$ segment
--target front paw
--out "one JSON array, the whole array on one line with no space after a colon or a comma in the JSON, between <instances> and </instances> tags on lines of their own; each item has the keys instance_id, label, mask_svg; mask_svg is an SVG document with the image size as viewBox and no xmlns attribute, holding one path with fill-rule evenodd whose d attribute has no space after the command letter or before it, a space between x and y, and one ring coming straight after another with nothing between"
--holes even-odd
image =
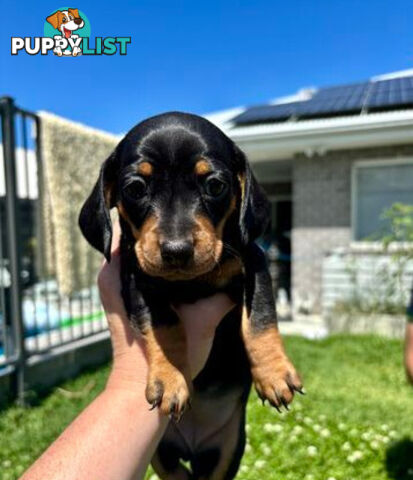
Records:
<instances>
[{"instance_id":1,"label":"front paw","mask_svg":"<svg viewBox=\"0 0 413 480\"><path fill-rule=\"evenodd\" d=\"M303 393L301 380L298 374L288 358L281 358L265 364L256 366L252 371L253 381L257 392L259 396L263 401L268 400L270 404L280 411L280 407L283 406L288 410L288 404L292 402L295 392Z\"/></svg>"},{"instance_id":2,"label":"front paw","mask_svg":"<svg viewBox=\"0 0 413 480\"><path fill-rule=\"evenodd\" d=\"M149 377L146 389L146 399L150 404L152 409L158 407L163 414L168 416L177 422L179 421L185 411L190 405L190 387L184 375L177 370L166 373L152 373Z\"/></svg>"}]
</instances>

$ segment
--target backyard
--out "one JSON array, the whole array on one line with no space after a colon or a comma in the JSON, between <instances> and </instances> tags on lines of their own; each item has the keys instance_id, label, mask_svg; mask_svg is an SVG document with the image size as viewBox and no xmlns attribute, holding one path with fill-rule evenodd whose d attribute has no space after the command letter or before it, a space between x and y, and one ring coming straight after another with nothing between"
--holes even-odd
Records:
<instances>
[{"instance_id":1,"label":"backyard","mask_svg":"<svg viewBox=\"0 0 413 480\"><path fill-rule=\"evenodd\" d=\"M402 345L400 341L370 336L345 336L341 335L319 340L309 340L297 337L286 338L287 349L303 375L307 395L296 399L290 412L281 414L262 406L254 392L251 396L248 407L248 441L244 458L237 478L246 480L267 479L293 480L413 479L413 389L406 384L402 364ZM0 412L0 480L16 479L74 417L83 408L89 403L104 386L109 367L105 366L94 371L90 371L56 389L44 398L33 398L34 407L25 409L13 406ZM147 478L158 478L149 471Z\"/></svg>"}]
</instances>

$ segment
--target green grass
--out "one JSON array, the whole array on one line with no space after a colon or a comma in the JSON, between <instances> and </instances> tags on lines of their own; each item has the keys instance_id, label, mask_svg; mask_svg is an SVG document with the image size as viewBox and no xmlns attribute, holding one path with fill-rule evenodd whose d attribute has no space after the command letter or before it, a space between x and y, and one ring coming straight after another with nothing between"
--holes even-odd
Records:
<instances>
[{"instance_id":1,"label":"green grass","mask_svg":"<svg viewBox=\"0 0 413 480\"><path fill-rule=\"evenodd\" d=\"M290 480L413 479L413 389L406 384L402 364L402 345L399 341L368 337L335 336L321 341L313 341L292 337L286 339L287 349L303 376L307 395L296 399L290 412L281 415L261 403L253 392L248 405L248 444L238 478L248 480ZM65 390L81 392L80 398L70 398L59 389L39 401L38 406L28 409L12 407L0 413L0 480L15 479L44 449L74 417L81 410L86 406L103 387L108 373L108 366L93 372L89 372L63 386Z\"/></svg>"}]
</instances>

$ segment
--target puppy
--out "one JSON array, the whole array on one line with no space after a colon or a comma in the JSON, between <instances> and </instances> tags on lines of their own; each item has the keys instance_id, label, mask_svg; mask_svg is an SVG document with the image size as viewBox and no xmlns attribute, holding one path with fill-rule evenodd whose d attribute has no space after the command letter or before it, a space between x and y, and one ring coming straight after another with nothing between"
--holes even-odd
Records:
<instances>
[{"instance_id":1,"label":"puppy","mask_svg":"<svg viewBox=\"0 0 413 480\"><path fill-rule=\"evenodd\" d=\"M72 32L84 27L84 20L80 17L78 9L69 8L68 10L59 10L45 19L53 26L53 27L61 32L61 36L67 39L71 37L78 38L78 36L73 34ZM81 49L78 47L74 47L73 52L68 49L62 52L62 50L60 47L56 47L54 51L58 56L65 55L71 55L75 56L81 53ZM56 36L53 38L60 38L60 36Z\"/></svg>"},{"instance_id":2,"label":"puppy","mask_svg":"<svg viewBox=\"0 0 413 480\"><path fill-rule=\"evenodd\" d=\"M278 329L270 276L263 251L253 242L265 231L269 215L269 203L254 177L244 154L225 134L204 118L184 113L167 113L149 119L135 126L124 138L102 166L96 185L81 210L79 224L86 239L110 261L112 229L109 210L115 206L119 213L121 228L121 263L122 293L131 324L144 338L149 362L146 396L150 405L177 421L170 423L153 459L153 467L162 479L233 479L238 469L245 445L245 408L252 380L260 397L278 409L292 401L295 391L301 392L301 381L284 350ZM185 332L171 305L183 302L189 303L217 292L226 292L237 305L223 320L217 329L211 353L203 370L192 383L187 362ZM180 460L190 461L191 471L184 467ZM191 400L192 408L186 411Z\"/></svg>"}]
</instances>

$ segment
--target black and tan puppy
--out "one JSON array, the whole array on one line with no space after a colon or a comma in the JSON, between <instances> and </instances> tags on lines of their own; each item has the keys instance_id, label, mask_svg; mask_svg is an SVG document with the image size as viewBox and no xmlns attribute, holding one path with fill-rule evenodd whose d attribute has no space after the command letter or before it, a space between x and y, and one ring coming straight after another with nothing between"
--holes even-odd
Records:
<instances>
[{"instance_id":1,"label":"black and tan puppy","mask_svg":"<svg viewBox=\"0 0 413 480\"><path fill-rule=\"evenodd\" d=\"M300 379L285 353L278 329L270 276L263 253L254 242L267 226L269 204L254 177L244 155L234 143L215 126L202 117L181 113L169 113L148 119L132 129L102 166L97 183L82 209L79 222L86 239L109 259L112 231L109 211L113 206L118 209L122 231L121 246L122 293L132 325L145 339L149 365L146 394L148 403L178 420L191 402L192 408L187 411L179 423L171 422L153 460L153 466L162 479L232 479L236 474L244 448L245 407L252 379L260 397L278 409L291 401L295 392L301 389ZM191 382L187 362L185 333L171 305L182 302L191 302L219 291L228 293L238 304L218 327L210 356L202 372ZM190 473L179 460L190 460Z\"/></svg>"}]
</instances>

